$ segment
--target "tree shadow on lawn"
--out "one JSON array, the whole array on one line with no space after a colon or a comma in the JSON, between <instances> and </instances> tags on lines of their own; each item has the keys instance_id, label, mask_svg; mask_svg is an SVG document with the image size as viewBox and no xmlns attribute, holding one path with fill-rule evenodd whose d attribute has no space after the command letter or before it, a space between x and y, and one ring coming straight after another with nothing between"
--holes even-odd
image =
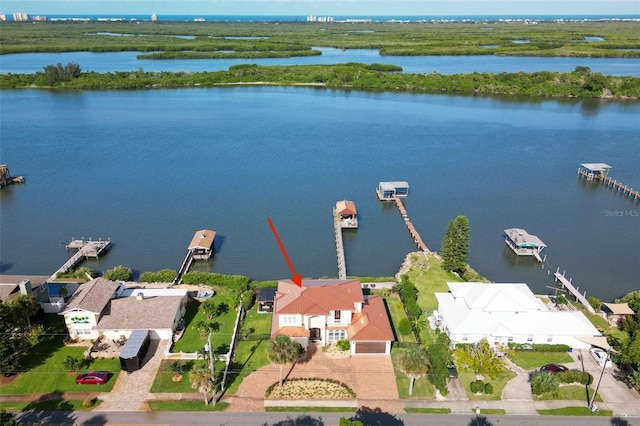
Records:
<instances>
[{"instance_id":1,"label":"tree shadow on lawn","mask_svg":"<svg viewBox=\"0 0 640 426\"><path fill-rule=\"evenodd\" d=\"M36 401L32 401L23 408L23 413L17 416L17 420L24 424L53 425L74 425L76 418L73 413L74 407L70 402L64 400L62 391L57 390L50 393L41 395Z\"/></svg>"}]
</instances>

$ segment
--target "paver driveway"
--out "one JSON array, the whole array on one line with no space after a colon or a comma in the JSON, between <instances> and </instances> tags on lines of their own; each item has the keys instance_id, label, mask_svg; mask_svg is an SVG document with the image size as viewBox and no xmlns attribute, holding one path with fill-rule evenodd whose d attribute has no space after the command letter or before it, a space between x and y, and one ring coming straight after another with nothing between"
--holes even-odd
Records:
<instances>
[{"instance_id":1,"label":"paver driveway","mask_svg":"<svg viewBox=\"0 0 640 426\"><path fill-rule=\"evenodd\" d=\"M310 345L305 359L296 363L288 377L316 378L330 378L346 384L356 393L359 406L366 406L372 408L378 407L385 412L394 413L403 412L396 386L394 370L390 356L382 355L363 355L340 359L330 358L318 346ZM263 402L267 387L279 380L279 367L275 365L268 365L257 370L244 379L239 388L228 411L240 412L245 411L264 411ZM285 376L289 370L289 365L285 365L283 372Z\"/></svg>"}]
</instances>

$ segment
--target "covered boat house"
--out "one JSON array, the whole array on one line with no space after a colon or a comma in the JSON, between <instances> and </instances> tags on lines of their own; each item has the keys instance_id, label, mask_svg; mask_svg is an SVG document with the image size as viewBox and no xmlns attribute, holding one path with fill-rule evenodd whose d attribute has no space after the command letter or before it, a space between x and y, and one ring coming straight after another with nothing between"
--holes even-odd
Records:
<instances>
[{"instance_id":1,"label":"covered boat house","mask_svg":"<svg viewBox=\"0 0 640 426\"><path fill-rule=\"evenodd\" d=\"M337 202L334 212L340 222L340 228L357 228L358 226L357 212L356 208L355 203L351 201L344 200Z\"/></svg>"},{"instance_id":2,"label":"covered boat house","mask_svg":"<svg viewBox=\"0 0 640 426\"><path fill-rule=\"evenodd\" d=\"M587 180L604 180L607 176L611 166L604 163L585 163L581 164L578 170L578 174L583 177Z\"/></svg>"},{"instance_id":3,"label":"covered boat house","mask_svg":"<svg viewBox=\"0 0 640 426\"><path fill-rule=\"evenodd\" d=\"M189 253L192 254L193 259L200 260L207 260L211 258L214 250L214 242L216 234L216 231L204 229L206 230L200 230L196 232L188 248Z\"/></svg>"},{"instance_id":4,"label":"covered boat house","mask_svg":"<svg viewBox=\"0 0 640 426\"><path fill-rule=\"evenodd\" d=\"M380 200L394 200L398 197L407 197L409 192L409 186L408 182L404 181L392 181L388 182L380 182L376 190L377 195Z\"/></svg>"},{"instance_id":5,"label":"covered boat house","mask_svg":"<svg viewBox=\"0 0 640 426\"><path fill-rule=\"evenodd\" d=\"M518 228L504 229L505 235L505 243L511 248L513 252L519 256L524 255L534 256L538 261L542 261L539 255L542 249L546 247L546 246L537 236L529 234L526 230Z\"/></svg>"}]
</instances>

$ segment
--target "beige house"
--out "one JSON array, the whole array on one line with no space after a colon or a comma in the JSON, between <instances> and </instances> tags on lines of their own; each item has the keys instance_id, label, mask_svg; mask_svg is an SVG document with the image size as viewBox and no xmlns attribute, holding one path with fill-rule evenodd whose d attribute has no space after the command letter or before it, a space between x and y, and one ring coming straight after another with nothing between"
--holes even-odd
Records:
<instances>
[{"instance_id":1,"label":"beige house","mask_svg":"<svg viewBox=\"0 0 640 426\"><path fill-rule=\"evenodd\" d=\"M101 278L97 278L80 286L60 314L64 316L66 325L71 338L88 340L100 337L110 340L127 339L133 330L147 329L152 339L170 340L180 320L186 312L187 290L181 289L159 289L127 288L122 284Z\"/></svg>"}]
</instances>

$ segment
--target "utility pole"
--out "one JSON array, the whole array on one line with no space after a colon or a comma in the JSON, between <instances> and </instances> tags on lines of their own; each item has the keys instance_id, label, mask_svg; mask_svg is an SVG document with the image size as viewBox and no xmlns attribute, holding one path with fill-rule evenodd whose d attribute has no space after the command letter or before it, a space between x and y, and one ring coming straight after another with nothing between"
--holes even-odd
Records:
<instances>
[{"instance_id":1,"label":"utility pole","mask_svg":"<svg viewBox=\"0 0 640 426\"><path fill-rule=\"evenodd\" d=\"M214 363L213 358L214 354L211 342L211 334L209 331L208 338L208 345L209 361L209 365L212 376L213 381L212 394L213 405L215 406L216 402L216 389L215 378Z\"/></svg>"},{"instance_id":2,"label":"utility pole","mask_svg":"<svg viewBox=\"0 0 640 426\"><path fill-rule=\"evenodd\" d=\"M597 393L598 390L606 367L607 362L609 359L609 350L607 350L606 353L606 358L603 363L600 376L596 387L589 404L589 409L594 412L597 412L597 408L594 404Z\"/></svg>"}]
</instances>

